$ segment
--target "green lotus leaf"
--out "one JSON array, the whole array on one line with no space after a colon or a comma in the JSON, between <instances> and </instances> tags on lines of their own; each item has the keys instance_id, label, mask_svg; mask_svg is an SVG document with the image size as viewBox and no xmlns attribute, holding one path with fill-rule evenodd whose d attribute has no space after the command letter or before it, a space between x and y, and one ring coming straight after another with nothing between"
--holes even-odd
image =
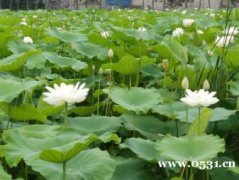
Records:
<instances>
[{"instance_id":1,"label":"green lotus leaf","mask_svg":"<svg viewBox=\"0 0 239 180\"><path fill-rule=\"evenodd\" d=\"M134 57L130 55L126 56L125 56L120 59L119 62L110 64L106 64L101 67L104 69L111 69L122 74L128 75L137 73L139 70L140 66L140 62Z\"/></svg>"},{"instance_id":2,"label":"green lotus leaf","mask_svg":"<svg viewBox=\"0 0 239 180\"><path fill-rule=\"evenodd\" d=\"M121 126L122 121L121 118L116 117L98 116L93 116L95 115L88 117L83 117L69 118L68 124L69 126L70 127L78 131L82 132L82 134L90 134L88 133L102 134L106 132L116 132Z\"/></svg>"},{"instance_id":3,"label":"green lotus leaf","mask_svg":"<svg viewBox=\"0 0 239 180\"><path fill-rule=\"evenodd\" d=\"M112 178L114 180L130 180L134 179L141 180L150 180L153 178L148 174L147 169L147 165L143 160L130 158L126 159L121 158L117 158L116 161L117 164L116 169Z\"/></svg>"},{"instance_id":4,"label":"green lotus leaf","mask_svg":"<svg viewBox=\"0 0 239 180\"><path fill-rule=\"evenodd\" d=\"M85 148L90 142L97 141L108 142L116 140L119 143L119 139L116 135L108 133L101 136L98 136L90 134L86 136L82 136L78 131L68 128L62 126L54 125L28 125L20 128L12 129L8 130L3 133L3 140L6 144L1 146L0 151L1 156L5 157L9 166L16 166L22 158L30 167L33 161L39 160L39 155L43 152L42 156L47 160L54 162L61 162L61 160L68 160ZM52 152L57 152L54 154L49 154ZM37 171L37 169L33 169Z\"/></svg>"},{"instance_id":5,"label":"green lotus leaf","mask_svg":"<svg viewBox=\"0 0 239 180\"><path fill-rule=\"evenodd\" d=\"M68 43L75 42L83 41L87 41L87 37L85 35L78 33L70 32L61 30L61 31L50 29L47 30L47 31L49 35L50 35L57 38L58 39L59 39L64 42Z\"/></svg>"},{"instance_id":6,"label":"green lotus leaf","mask_svg":"<svg viewBox=\"0 0 239 180\"><path fill-rule=\"evenodd\" d=\"M236 110L229 110L221 107L217 107L213 109L213 114L211 119L210 117L210 122L225 120L228 120L229 118L229 116L234 115L236 112Z\"/></svg>"},{"instance_id":7,"label":"green lotus leaf","mask_svg":"<svg viewBox=\"0 0 239 180\"><path fill-rule=\"evenodd\" d=\"M43 95L39 100L37 105L37 109L41 112L47 115L56 115L61 113L64 109L64 105L57 106L53 106L44 101L43 100Z\"/></svg>"},{"instance_id":8,"label":"green lotus leaf","mask_svg":"<svg viewBox=\"0 0 239 180\"><path fill-rule=\"evenodd\" d=\"M0 103L0 109L2 109L12 120L17 121L22 121L33 120L38 121L44 123L46 122L47 118L47 116L42 112L34 106L31 104L22 104L18 106L13 106L6 103Z\"/></svg>"},{"instance_id":9,"label":"green lotus leaf","mask_svg":"<svg viewBox=\"0 0 239 180\"><path fill-rule=\"evenodd\" d=\"M231 167L233 168L229 168L229 170L239 175L239 167L233 167L235 168Z\"/></svg>"},{"instance_id":10,"label":"green lotus leaf","mask_svg":"<svg viewBox=\"0 0 239 180\"><path fill-rule=\"evenodd\" d=\"M81 70L82 69L87 68L88 65L84 62L81 61L74 58L65 57L57 55L56 53L44 52L43 54L46 59L51 63L61 68L69 68L69 67L77 71Z\"/></svg>"},{"instance_id":11,"label":"green lotus leaf","mask_svg":"<svg viewBox=\"0 0 239 180\"><path fill-rule=\"evenodd\" d=\"M28 69L41 69L45 68L46 59L43 55L42 53L38 53L40 54L35 54L29 58L25 65Z\"/></svg>"},{"instance_id":12,"label":"green lotus leaf","mask_svg":"<svg viewBox=\"0 0 239 180\"><path fill-rule=\"evenodd\" d=\"M232 180L238 180L239 176L239 170L237 166L235 168L236 163L235 160L232 159L228 157L222 156L221 157L217 157L212 160L213 162L219 166L222 166L224 162L225 163L230 166L235 166L233 167L220 167L214 168L209 171L209 174L212 180L223 180L227 179ZM231 164L229 163L235 163L233 164L229 165Z\"/></svg>"},{"instance_id":13,"label":"green lotus leaf","mask_svg":"<svg viewBox=\"0 0 239 180\"><path fill-rule=\"evenodd\" d=\"M79 153L76 157L70 160L66 163L66 175L67 179L74 180L97 180L102 179L107 180L111 180L113 174L115 170L116 165L115 161L111 158L107 152L99 150L97 147L96 149L92 149L83 151ZM62 179L62 166L61 164L46 162L48 161L39 160L35 160L37 161L31 161L31 165L34 170L36 170L42 174L46 179Z\"/></svg>"},{"instance_id":14,"label":"green lotus leaf","mask_svg":"<svg viewBox=\"0 0 239 180\"><path fill-rule=\"evenodd\" d=\"M153 112L158 113L162 115L166 116L173 119L178 119L183 122L186 122L186 116L189 116L188 117L188 121L189 123L193 123L198 116L198 111L199 111L197 107L187 107L184 103L180 102L172 102L168 104L162 104L155 106L152 110ZM232 115L235 113L235 110L229 110L221 107L217 107L213 109L212 110L212 115L210 119L210 122L217 121L226 120ZM188 114L186 115L186 109L188 110Z\"/></svg>"},{"instance_id":15,"label":"green lotus leaf","mask_svg":"<svg viewBox=\"0 0 239 180\"><path fill-rule=\"evenodd\" d=\"M230 89L229 89L232 94L232 95L237 96L239 96L239 81L233 81L235 82L230 82Z\"/></svg>"},{"instance_id":16,"label":"green lotus leaf","mask_svg":"<svg viewBox=\"0 0 239 180\"><path fill-rule=\"evenodd\" d=\"M24 91L29 91L35 87L40 85L43 83L40 81L28 80L24 79L22 80L18 78L16 78L9 76L1 76L0 79L0 87L4 87L5 88L0 88L0 102L5 102L10 103L13 99L17 97Z\"/></svg>"},{"instance_id":17,"label":"green lotus leaf","mask_svg":"<svg viewBox=\"0 0 239 180\"><path fill-rule=\"evenodd\" d=\"M22 41L10 41L8 44L8 48L12 53L16 54L20 54L34 49L34 47L30 45L25 43Z\"/></svg>"},{"instance_id":18,"label":"green lotus leaf","mask_svg":"<svg viewBox=\"0 0 239 180\"><path fill-rule=\"evenodd\" d=\"M65 145L55 148L51 149L47 149L40 152L39 157L40 159L51 162L56 163L61 163L66 162L73 158L74 157L80 152L89 146L95 139L96 138L92 136L82 142L74 142L74 141Z\"/></svg>"},{"instance_id":19,"label":"green lotus leaf","mask_svg":"<svg viewBox=\"0 0 239 180\"><path fill-rule=\"evenodd\" d=\"M152 47L153 51L157 52L160 56L161 58L172 59L177 62L181 62L184 63L188 61L188 57L186 49L178 41L173 38L169 37L167 37L159 44L155 45Z\"/></svg>"},{"instance_id":20,"label":"green lotus leaf","mask_svg":"<svg viewBox=\"0 0 239 180\"><path fill-rule=\"evenodd\" d=\"M12 179L11 175L7 174L4 170L2 166L0 164L0 179L5 180L12 180Z\"/></svg>"},{"instance_id":21,"label":"green lotus leaf","mask_svg":"<svg viewBox=\"0 0 239 180\"><path fill-rule=\"evenodd\" d=\"M129 149L137 155L138 157L147 161L152 161L156 162L161 159L161 156L159 152L155 149L157 144L157 143L152 141L139 138L127 138L124 143L120 144L120 147L123 148L127 148Z\"/></svg>"},{"instance_id":22,"label":"green lotus leaf","mask_svg":"<svg viewBox=\"0 0 239 180\"><path fill-rule=\"evenodd\" d=\"M109 95L112 100L112 101L126 109L131 111L135 111L137 113L143 112L146 113L152 108L158 104L161 100L161 97L159 93L154 89L146 89L138 87L134 87L130 89L118 88L119 87L114 87L110 90Z\"/></svg>"},{"instance_id":23,"label":"green lotus leaf","mask_svg":"<svg viewBox=\"0 0 239 180\"><path fill-rule=\"evenodd\" d=\"M128 130L135 131L139 132L139 133L148 138L154 140L159 138L159 136L160 135L157 135L162 133L162 131L161 129L164 123L165 122L162 122L158 119L152 116L141 116L131 113L127 113L129 114L125 114L121 117L124 119L124 125Z\"/></svg>"},{"instance_id":24,"label":"green lotus leaf","mask_svg":"<svg viewBox=\"0 0 239 180\"><path fill-rule=\"evenodd\" d=\"M101 60L107 59L106 58L108 54L108 49L102 46L90 43L91 42L87 42L85 43L74 43L72 46L77 52L85 56L90 59L94 58L95 57L96 57Z\"/></svg>"},{"instance_id":25,"label":"green lotus leaf","mask_svg":"<svg viewBox=\"0 0 239 180\"><path fill-rule=\"evenodd\" d=\"M166 135L162 140L157 143L156 149L159 151L160 155L168 159L178 161L205 161L210 160L215 157L216 157L219 152L224 152L225 150L225 144L224 140L219 138L218 136L208 135L196 136L192 136L174 137L170 135Z\"/></svg>"},{"instance_id":26,"label":"green lotus leaf","mask_svg":"<svg viewBox=\"0 0 239 180\"><path fill-rule=\"evenodd\" d=\"M0 63L0 71L15 71L21 68L26 62L29 58L35 54L37 54L40 52L36 50L32 50L30 51L19 54L14 54L10 56L9 56L6 58L1 60Z\"/></svg>"}]
</instances>

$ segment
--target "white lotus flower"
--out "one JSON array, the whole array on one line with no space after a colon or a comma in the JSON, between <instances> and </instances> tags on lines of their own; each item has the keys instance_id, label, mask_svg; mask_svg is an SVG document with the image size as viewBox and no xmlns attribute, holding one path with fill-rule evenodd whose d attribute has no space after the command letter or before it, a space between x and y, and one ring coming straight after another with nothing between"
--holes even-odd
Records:
<instances>
[{"instance_id":1,"label":"white lotus flower","mask_svg":"<svg viewBox=\"0 0 239 180\"><path fill-rule=\"evenodd\" d=\"M211 50L209 50L207 51L208 55L209 56L213 56L214 54L215 53Z\"/></svg>"},{"instance_id":2,"label":"white lotus flower","mask_svg":"<svg viewBox=\"0 0 239 180\"><path fill-rule=\"evenodd\" d=\"M227 28L224 30L224 34L227 35L234 36L232 35L237 35L239 32L238 27L229 27L231 28Z\"/></svg>"},{"instance_id":3,"label":"white lotus flower","mask_svg":"<svg viewBox=\"0 0 239 180\"><path fill-rule=\"evenodd\" d=\"M186 27L190 27L194 22L194 20L192 19L184 19L183 22L183 26Z\"/></svg>"},{"instance_id":4,"label":"white lotus flower","mask_svg":"<svg viewBox=\"0 0 239 180\"><path fill-rule=\"evenodd\" d=\"M23 42L27 44L33 44L33 41L31 37L28 36L23 38Z\"/></svg>"},{"instance_id":5,"label":"white lotus flower","mask_svg":"<svg viewBox=\"0 0 239 180\"><path fill-rule=\"evenodd\" d=\"M25 26L28 24L24 21L23 20L20 24L20 25Z\"/></svg>"},{"instance_id":6,"label":"white lotus flower","mask_svg":"<svg viewBox=\"0 0 239 180\"><path fill-rule=\"evenodd\" d=\"M197 30L197 34L201 35L205 33L201 30Z\"/></svg>"},{"instance_id":7,"label":"white lotus flower","mask_svg":"<svg viewBox=\"0 0 239 180\"><path fill-rule=\"evenodd\" d=\"M186 104L190 106L207 107L218 102L219 100L218 98L214 97L216 93L217 92L213 92L209 93L209 91L205 91L204 89L200 89L199 91L191 91L190 89L186 89L186 97L181 98L180 100Z\"/></svg>"},{"instance_id":8,"label":"white lotus flower","mask_svg":"<svg viewBox=\"0 0 239 180\"><path fill-rule=\"evenodd\" d=\"M85 100L88 94L89 89L88 88L84 88L85 84L84 82L81 86L79 82L75 85L75 86L71 84L72 85L67 85L63 83L59 84L61 85L59 86L56 84L54 84L54 88L47 86L46 85L46 89L49 91L43 93L45 97L42 99L46 102L51 105L57 106L66 103L71 103L69 104L77 103L81 102Z\"/></svg>"},{"instance_id":9,"label":"white lotus flower","mask_svg":"<svg viewBox=\"0 0 239 180\"><path fill-rule=\"evenodd\" d=\"M215 16L215 14L213 13L209 15L214 18Z\"/></svg>"},{"instance_id":10,"label":"white lotus flower","mask_svg":"<svg viewBox=\"0 0 239 180\"><path fill-rule=\"evenodd\" d=\"M110 48L108 51L108 57L111 58L114 56L113 50Z\"/></svg>"},{"instance_id":11,"label":"white lotus flower","mask_svg":"<svg viewBox=\"0 0 239 180\"><path fill-rule=\"evenodd\" d=\"M147 31L148 30L144 27L139 27L137 30L137 31L142 33Z\"/></svg>"},{"instance_id":12,"label":"white lotus flower","mask_svg":"<svg viewBox=\"0 0 239 180\"><path fill-rule=\"evenodd\" d=\"M103 31L100 33L103 38L108 38L109 36L109 32L107 31Z\"/></svg>"},{"instance_id":13,"label":"white lotus flower","mask_svg":"<svg viewBox=\"0 0 239 180\"><path fill-rule=\"evenodd\" d=\"M223 47L227 47L228 46L230 42L234 42L234 37L232 36L223 36L221 37L217 36L215 42L217 47L222 48Z\"/></svg>"},{"instance_id":14,"label":"white lotus flower","mask_svg":"<svg viewBox=\"0 0 239 180\"><path fill-rule=\"evenodd\" d=\"M184 30L181 28L177 28L173 31L172 35L175 37L179 37L184 34Z\"/></svg>"},{"instance_id":15,"label":"white lotus flower","mask_svg":"<svg viewBox=\"0 0 239 180\"><path fill-rule=\"evenodd\" d=\"M37 15L33 15L33 18L36 19L37 17Z\"/></svg>"},{"instance_id":16,"label":"white lotus flower","mask_svg":"<svg viewBox=\"0 0 239 180\"><path fill-rule=\"evenodd\" d=\"M180 13L182 14L186 14L187 12L188 11L184 10Z\"/></svg>"}]
</instances>

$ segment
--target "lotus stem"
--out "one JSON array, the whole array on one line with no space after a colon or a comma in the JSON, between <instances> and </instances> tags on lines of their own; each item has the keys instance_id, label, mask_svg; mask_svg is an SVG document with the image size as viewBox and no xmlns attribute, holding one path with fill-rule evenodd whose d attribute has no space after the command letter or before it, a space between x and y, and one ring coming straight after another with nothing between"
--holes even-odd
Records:
<instances>
[{"instance_id":1,"label":"lotus stem","mask_svg":"<svg viewBox=\"0 0 239 180\"><path fill-rule=\"evenodd\" d=\"M98 84L98 89L97 102L97 115L99 115L100 101L100 96L99 92L101 83L100 84L100 80Z\"/></svg>"},{"instance_id":2,"label":"lotus stem","mask_svg":"<svg viewBox=\"0 0 239 180\"><path fill-rule=\"evenodd\" d=\"M186 118L187 130L189 125L188 118L188 106L186 104Z\"/></svg>"},{"instance_id":3,"label":"lotus stem","mask_svg":"<svg viewBox=\"0 0 239 180\"><path fill-rule=\"evenodd\" d=\"M66 162L63 162L63 180L66 180Z\"/></svg>"},{"instance_id":4,"label":"lotus stem","mask_svg":"<svg viewBox=\"0 0 239 180\"><path fill-rule=\"evenodd\" d=\"M67 126L68 122L68 106L67 102L65 102L64 109L64 126Z\"/></svg>"}]
</instances>

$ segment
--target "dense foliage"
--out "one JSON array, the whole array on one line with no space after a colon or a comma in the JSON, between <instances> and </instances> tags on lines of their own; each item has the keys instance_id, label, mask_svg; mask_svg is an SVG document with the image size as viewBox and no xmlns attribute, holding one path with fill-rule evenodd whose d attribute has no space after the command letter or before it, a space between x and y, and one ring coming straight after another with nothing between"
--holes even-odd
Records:
<instances>
[{"instance_id":1,"label":"dense foliage","mask_svg":"<svg viewBox=\"0 0 239 180\"><path fill-rule=\"evenodd\" d=\"M189 179L238 180L239 168L218 168L208 169L172 167L168 168L160 168L157 162L165 160L195 161L239 161L239 115L237 111L239 107L239 50L238 29L233 28L233 32L224 29L239 27L239 9L189 11L163 11L121 10L112 11L88 9L81 11L23 11L13 12L6 10L0 11L0 115L1 138L0 153L1 158L0 179L59 179L114 180L133 179L137 180L156 179ZM80 101L75 101L61 89L68 89L77 98L82 87L78 89L77 82L86 84L85 94ZM191 91L202 89L217 93L209 94L203 90L196 92ZM57 94L46 100L46 91L50 97L53 92ZM181 99L185 94L185 89L192 89L186 91L186 99Z\"/></svg>"}]
</instances>

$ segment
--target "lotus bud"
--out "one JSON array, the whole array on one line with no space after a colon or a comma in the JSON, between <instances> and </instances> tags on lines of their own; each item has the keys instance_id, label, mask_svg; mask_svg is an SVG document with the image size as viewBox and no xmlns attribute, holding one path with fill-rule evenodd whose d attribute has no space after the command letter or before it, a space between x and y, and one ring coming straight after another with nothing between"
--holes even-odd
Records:
<instances>
[{"instance_id":1,"label":"lotus bud","mask_svg":"<svg viewBox=\"0 0 239 180\"><path fill-rule=\"evenodd\" d=\"M209 90L210 88L210 84L207 79L206 79L203 84L203 89L205 90Z\"/></svg>"},{"instance_id":2,"label":"lotus bud","mask_svg":"<svg viewBox=\"0 0 239 180\"><path fill-rule=\"evenodd\" d=\"M111 74L111 69L106 69L102 72L105 74Z\"/></svg>"},{"instance_id":3,"label":"lotus bud","mask_svg":"<svg viewBox=\"0 0 239 180\"><path fill-rule=\"evenodd\" d=\"M104 88L102 91L106 94L109 94L109 89L108 88Z\"/></svg>"},{"instance_id":4,"label":"lotus bud","mask_svg":"<svg viewBox=\"0 0 239 180\"><path fill-rule=\"evenodd\" d=\"M110 48L108 51L108 56L109 58L113 58L114 54L112 49Z\"/></svg>"},{"instance_id":5,"label":"lotus bud","mask_svg":"<svg viewBox=\"0 0 239 180\"><path fill-rule=\"evenodd\" d=\"M103 69L101 67L99 70L99 75L102 75L103 73Z\"/></svg>"},{"instance_id":6,"label":"lotus bud","mask_svg":"<svg viewBox=\"0 0 239 180\"><path fill-rule=\"evenodd\" d=\"M208 50L208 56L213 56L214 54L214 52L210 50Z\"/></svg>"},{"instance_id":7,"label":"lotus bud","mask_svg":"<svg viewBox=\"0 0 239 180\"><path fill-rule=\"evenodd\" d=\"M92 68L93 72L95 69L95 65L93 63Z\"/></svg>"},{"instance_id":8,"label":"lotus bud","mask_svg":"<svg viewBox=\"0 0 239 180\"><path fill-rule=\"evenodd\" d=\"M164 70L166 71L168 69L169 65L168 59L163 59L162 62L162 64L161 64Z\"/></svg>"},{"instance_id":9,"label":"lotus bud","mask_svg":"<svg viewBox=\"0 0 239 180\"><path fill-rule=\"evenodd\" d=\"M28 37L24 37L23 40L23 42L27 44L33 44L33 42L32 38L27 36Z\"/></svg>"},{"instance_id":10,"label":"lotus bud","mask_svg":"<svg viewBox=\"0 0 239 180\"><path fill-rule=\"evenodd\" d=\"M185 89L189 89L189 81L187 77L185 76L182 81L181 84L182 88Z\"/></svg>"}]
</instances>

